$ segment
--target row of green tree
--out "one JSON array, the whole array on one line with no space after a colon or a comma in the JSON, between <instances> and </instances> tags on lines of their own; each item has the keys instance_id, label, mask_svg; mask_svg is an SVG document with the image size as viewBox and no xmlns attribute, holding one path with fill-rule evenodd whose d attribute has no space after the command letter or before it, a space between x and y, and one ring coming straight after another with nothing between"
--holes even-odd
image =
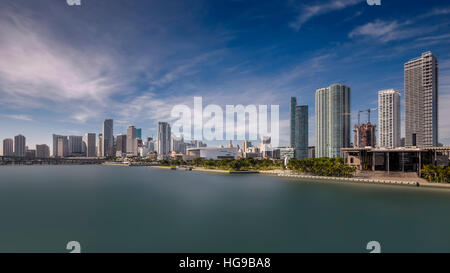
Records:
<instances>
[{"instance_id":1,"label":"row of green tree","mask_svg":"<svg viewBox=\"0 0 450 273\"><path fill-rule=\"evenodd\" d=\"M208 160L198 158L189 161L179 160L161 160L159 164L175 166L181 166L185 165L210 169L230 170L234 171L253 170L266 170L285 169L284 162L283 160L260 159L249 158L237 159L224 159L216 160L210 159ZM348 177L352 177L355 172L355 168L348 166L342 158L322 158L298 159L292 158L289 162L287 167L293 171L299 173L323 176Z\"/></svg>"},{"instance_id":2,"label":"row of green tree","mask_svg":"<svg viewBox=\"0 0 450 273\"><path fill-rule=\"evenodd\" d=\"M161 164L166 165L180 166L187 165L196 167L200 167L208 169L233 170L231 171L256 170L269 170L280 169L284 168L283 161L281 160L259 159L250 158L234 159L221 159L217 160L209 159L208 160L198 158L189 161L179 160L164 160L160 161Z\"/></svg>"},{"instance_id":3,"label":"row of green tree","mask_svg":"<svg viewBox=\"0 0 450 273\"><path fill-rule=\"evenodd\" d=\"M343 158L319 158L299 159L295 159L295 158L290 160L288 164L288 168L295 172L299 172L299 173L316 175L321 176L346 177L352 177L357 169L346 164L345 163Z\"/></svg>"},{"instance_id":4,"label":"row of green tree","mask_svg":"<svg viewBox=\"0 0 450 273\"><path fill-rule=\"evenodd\" d=\"M429 165L425 165L421 171L421 177L429 181L429 182L448 183L450 182L450 167L440 166Z\"/></svg>"}]
</instances>

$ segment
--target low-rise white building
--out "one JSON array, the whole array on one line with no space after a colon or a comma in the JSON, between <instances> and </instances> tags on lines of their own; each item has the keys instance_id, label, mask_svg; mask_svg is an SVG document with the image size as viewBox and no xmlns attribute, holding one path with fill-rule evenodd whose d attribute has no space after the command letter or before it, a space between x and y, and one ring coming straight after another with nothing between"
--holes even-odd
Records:
<instances>
[{"instance_id":1,"label":"low-rise white building","mask_svg":"<svg viewBox=\"0 0 450 273\"><path fill-rule=\"evenodd\" d=\"M238 148L236 147L227 148L207 147L201 147L197 148L191 148L187 149L187 154L188 156L192 156L198 158L198 157L204 159L212 159L216 160L221 159L237 159L238 157Z\"/></svg>"}]
</instances>

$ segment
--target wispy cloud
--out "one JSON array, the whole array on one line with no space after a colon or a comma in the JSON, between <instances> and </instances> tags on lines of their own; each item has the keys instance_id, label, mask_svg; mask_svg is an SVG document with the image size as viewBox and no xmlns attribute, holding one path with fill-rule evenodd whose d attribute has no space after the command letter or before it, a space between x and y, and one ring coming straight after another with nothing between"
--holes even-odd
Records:
<instances>
[{"instance_id":1,"label":"wispy cloud","mask_svg":"<svg viewBox=\"0 0 450 273\"><path fill-rule=\"evenodd\" d=\"M367 36L378 40L384 42L388 42L394 40L400 40L412 37L420 33L417 29L408 29L404 28L411 22L400 23L396 21L389 21L375 20L377 21L367 23L354 29L354 30L350 32L349 37L354 38L363 36Z\"/></svg>"},{"instance_id":2,"label":"wispy cloud","mask_svg":"<svg viewBox=\"0 0 450 273\"><path fill-rule=\"evenodd\" d=\"M430 35L441 27L448 25L448 19L441 20L441 24L430 24L425 21L429 20L431 17L435 17L450 14L450 8L443 8L441 9L435 9L410 19L404 20L382 20L378 19L355 28L347 35L352 38L368 37L386 43L386 42L402 40L418 37L417 41L426 41L430 42L450 38L447 34ZM427 36L421 38L425 33Z\"/></svg>"},{"instance_id":3,"label":"wispy cloud","mask_svg":"<svg viewBox=\"0 0 450 273\"><path fill-rule=\"evenodd\" d=\"M102 54L100 50L95 52L80 51L76 48L61 41L56 40L47 33L39 31L33 27L34 23L27 18L11 14L6 18L2 18L0 26L0 57L1 61L0 66L1 92L6 93L11 96L25 96L31 98L47 99L56 102L73 99L86 99L95 100L98 104L106 94L117 88L119 83L114 80L114 70L116 66L114 62L108 55Z\"/></svg>"},{"instance_id":4,"label":"wispy cloud","mask_svg":"<svg viewBox=\"0 0 450 273\"><path fill-rule=\"evenodd\" d=\"M8 115L3 115L6 117L12 119L26 121L32 121L34 120L30 117L26 115L20 114L6 114Z\"/></svg>"},{"instance_id":5,"label":"wispy cloud","mask_svg":"<svg viewBox=\"0 0 450 273\"><path fill-rule=\"evenodd\" d=\"M341 10L350 6L352 6L362 2L362 0L332 0L327 2L313 5L304 5L300 7L300 10L294 22L291 22L290 25L294 30L299 31L303 24L304 24L311 19L317 16L326 14L334 11Z\"/></svg>"}]
</instances>

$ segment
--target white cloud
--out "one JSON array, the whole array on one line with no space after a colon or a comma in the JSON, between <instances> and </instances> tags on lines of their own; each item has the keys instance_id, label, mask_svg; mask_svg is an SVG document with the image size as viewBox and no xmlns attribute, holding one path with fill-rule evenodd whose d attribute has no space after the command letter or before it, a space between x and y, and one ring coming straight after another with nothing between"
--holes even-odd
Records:
<instances>
[{"instance_id":1,"label":"white cloud","mask_svg":"<svg viewBox=\"0 0 450 273\"><path fill-rule=\"evenodd\" d=\"M364 36L375 38L383 42L388 42L394 40L399 40L407 38L414 36L417 32L413 30L407 30L403 28L409 23L399 23L396 21L389 21L375 20L377 21L367 23L354 29L349 35L350 38L354 38Z\"/></svg>"},{"instance_id":2,"label":"white cloud","mask_svg":"<svg viewBox=\"0 0 450 273\"><path fill-rule=\"evenodd\" d=\"M6 117L12 119L20 120L25 121L32 121L34 120L30 117L26 115L20 114L9 114L7 115L3 115Z\"/></svg>"},{"instance_id":3,"label":"white cloud","mask_svg":"<svg viewBox=\"0 0 450 273\"><path fill-rule=\"evenodd\" d=\"M332 0L325 3L318 4L314 5L306 5L300 8L300 12L296 18L295 22L290 23L290 26L297 31L302 27L302 25L314 17L338 10L341 10L350 6L352 6L362 2L362 0Z\"/></svg>"},{"instance_id":4,"label":"white cloud","mask_svg":"<svg viewBox=\"0 0 450 273\"><path fill-rule=\"evenodd\" d=\"M100 51L96 52L83 51L55 39L48 34L33 26L34 22L24 17L11 14L0 20L0 60L0 92L6 94L5 99L9 97L21 97L27 99L33 99L46 100L58 103L74 99L93 100L97 103L103 103L106 96L117 88L119 84L115 79L115 62L108 56Z\"/></svg>"}]
</instances>

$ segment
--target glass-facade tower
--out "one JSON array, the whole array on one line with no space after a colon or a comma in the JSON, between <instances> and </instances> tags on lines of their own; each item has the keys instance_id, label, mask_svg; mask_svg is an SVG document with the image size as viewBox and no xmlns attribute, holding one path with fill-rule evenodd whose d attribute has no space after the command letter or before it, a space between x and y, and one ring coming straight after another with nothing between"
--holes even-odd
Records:
<instances>
[{"instance_id":1,"label":"glass-facade tower","mask_svg":"<svg viewBox=\"0 0 450 273\"><path fill-rule=\"evenodd\" d=\"M297 105L295 113L295 157L298 159L304 159L308 158L308 141L309 143L308 134L308 105Z\"/></svg>"},{"instance_id":2,"label":"glass-facade tower","mask_svg":"<svg viewBox=\"0 0 450 273\"><path fill-rule=\"evenodd\" d=\"M350 147L350 134L351 130L350 125L350 88L342 84L334 84L327 88L321 88L316 91L315 100L316 150L316 157L341 157L341 148Z\"/></svg>"}]
</instances>

